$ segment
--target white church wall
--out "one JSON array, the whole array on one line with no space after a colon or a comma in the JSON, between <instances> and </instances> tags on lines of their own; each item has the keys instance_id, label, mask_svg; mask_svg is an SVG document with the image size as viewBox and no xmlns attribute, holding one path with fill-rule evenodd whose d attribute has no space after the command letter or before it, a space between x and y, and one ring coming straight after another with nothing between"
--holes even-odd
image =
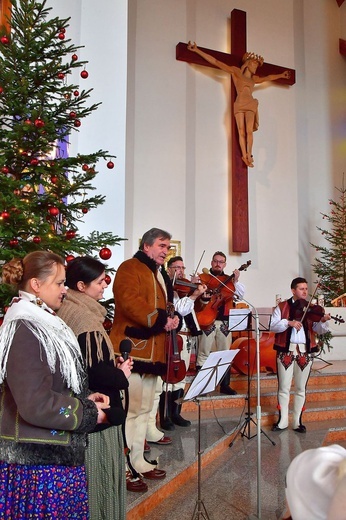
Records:
<instances>
[{"instance_id":1,"label":"white church wall","mask_svg":"<svg viewBox=\"0 0 346 520\"><path fill-rule=\"evenodd\" d=\"M310 267L314 254L308 242L321 240L315 226L321 224L319 211L328 211L328 202L345 161L343 113L346 65L337 47L345 11L336 2L323 0L268 0L264 2L217 0L132 0L128 4L128 43L126 39L127 1L102 0L102 9L96 8L93 0L49 0L57 9L70 15L81 13L79 31L74 27L80 42L86 46L82 56L89 60L90 84L95 90L93 101L103 101L100 109L83 126L76 145L80 151L98 148L109 149L118 156L115 170L101 172L99 191L107 195L107 204L96 214L90 214L86 226L108 229L110 223L114 232L129 239L112 258L115 265L135 252L140 236L153 225L172 231L173 239L180 240L188 274L193 271L204 249L206 253L200 267L208 267L212 253L219 248L228 254L228 272L251 258L252 266L242 278L247 288L246 297L257 306L266 307L274 304L276 292L289 297L289 284L294 275L303 274L314 282ZM220 71L190 65L175 60L175 46L180 41L196 40L203 47L229 52L230 31L229 16L234 7L247 12L247 48L261 54L267 62L295 68L297 81L294 86L263 85L255 92L260 104L260 129L254 136L255 167L249 170L250 234L250 252L236 255L228 251L227 201L229 152L229 77ZM331 145L335 135L339 146Z\"/></svg>"},{"instance_id":2,"label":"white church wall","mask_svg":"<svg viewBox=\"0 0 346 520\"><path fill-rule=\"evenodd\" d=\"M196 2L165 2L165 6L155 1L136 2L137 11L129 14L136 17L136 72L135 103L137 116L135 120L134 177L147 180L149 175L158 188L154 189L148 184L135 190L134 219L134 239L154 224L171 230L174 239L181 240L185 262L190 273L205 248L203 265L208 266L213 252L220 249L228 253L227 191L228 185L229 78L224 73L175 61L175 45L180 41L196 40L200 46L229 52L229 15L233 7L247 11L248 33L248 49L263 54L268 62L282 64L295 69L292 29L293 11L291 2L281 2L269 1L259 7L248 1L233 3L222 1L209 2L200 0ZM250 226L250 253L241 255L228 255L228 269L233 270L248 259L252 259L252 266L243 278L246 285L248 299L258 305L272 304L276 293L287 289L288 280L298 271L297 194L295 124L295 87L266 86L256 93L260 103L260 128L255 138L255 168L249 172ZM284 31L272 24L273 12L279 13L285 21ZM279 262L284 251L284 267L279 270L274 268ZM194 208L194 214L185 219L190 203ZM280 231L279 209L285 232ZM168 16L171 22L168 29L166 20ZM148 34L154 34L153 38L148 40ZM177 182L172 182L172 172Z\"/></svg>"},{"instance_id":3,"label":"white church wall","mask_svg":"<svg viewBox=\"0 0 346 520\"><path fill-rule=\"evenodd\" d=\"M161 226L173 232L173 238L182 241L182 251L190 273L205 250L203 264L208 267L213 251L220 249L228 253L227 188L229 121L228 116L229 78L222 72L175 61L175 45L180 41L196 40L200 46L229 52L229 15L233 7L247 12L248 49L263 54L266 61L296 69L297 83L290 88L266 84L257 89L256 96L259 100L260 127L254 138L255 169L249 169L250 233L250 253L238 255L228 254L228 271L251 259L253 264L243 279L247 287L246 297L257 306L273 305L276 292L289 297L289 283L294 276L304 275L313 283L314 277L310 267L314 253L308 242L322 240L314 228L321 223L319 212L328 210L328 198L332 195L337 157L331 146L331 113L337 112L337 99L330 99L331 72L337 70L333 84L340 85L343 81L338 50L334 48L337 40L340 11L336 3L322 0L286 1L269 0L265 2L216 0L211 4L208 0L160 2L148 0L132 3L130 18L135 17L136 34L129 33L129 40L134 40L135 59L133 90L135 108L133 126L135 136L133 154L134 201L132 221L134 234L132 244L135 248L139 235L153 225Z\"/></svg>"}]
</instances>

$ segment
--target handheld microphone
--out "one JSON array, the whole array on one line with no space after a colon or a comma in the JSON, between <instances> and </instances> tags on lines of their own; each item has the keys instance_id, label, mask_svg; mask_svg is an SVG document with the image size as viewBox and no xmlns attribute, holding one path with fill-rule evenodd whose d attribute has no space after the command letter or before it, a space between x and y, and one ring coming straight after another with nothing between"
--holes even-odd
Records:
<instances>
[{"instance_id":1,"label":"handheld microphone","mask_svg":"<svg viewBox=\"0 0 346 520\"><path fill-rule=\"evenodd\" d=\"M232 293L233 293L235 299L239 299L239 298L235 291L230 288L225 284L218 278L210 272L207 268L203 268L202 271L205 274L207 274L213 277L222 285L228 290Z\"/></svg>"},{"instance_id":2,"label":"handheld microphone","mask_svg":"<svg viewBox=\"0 0 346 520\"><path fill-rule=\"evenodd\" d=\"M122 357L123 357L124 361L126 361L129 357L132 347L131 341L128 339L123 339L120 343L119 349Z\"/></svg>"}]
</instances>

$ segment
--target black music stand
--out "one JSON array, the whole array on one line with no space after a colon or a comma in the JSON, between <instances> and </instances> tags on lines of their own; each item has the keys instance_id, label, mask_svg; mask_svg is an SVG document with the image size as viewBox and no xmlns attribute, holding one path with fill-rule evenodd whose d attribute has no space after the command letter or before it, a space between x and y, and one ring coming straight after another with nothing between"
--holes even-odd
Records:
<instances>
[{"instance_id":1,"label":"black music stand","mask_svg":"<svg viewBox=\"0 0 346 520\"><path fill-rule=\"evenodd\" d=\"M256 422L253 418L253 412L251 412L250 402L251 394L250 359L250 332L257 332L251 327L252 314L250 309L230 309L229 326L229 330L234 331L247 331L248 348L247 355L247 394L245 398L247 402L247 412L245 412L245 418L238 428L229 445L231 448L239 434L243 437L245 437L249 440L257 436L257 433L251 435L251 423L257 426ZM270 318L269 320L268 327L259 322L259 329L258 333L262 331L269 331L270 327ZM260 433L264 435L269 440L273 446L276 444L261 428ZM259 366L256 370L260 370Z\"/></svg>"},{"instance_id":2,"label":"black music stand","mask_svg":"<svg viewBox=\"0 0 346 520\"><path fill-rule=\"evenodd\" d=\"M201 446L201 418L200 397L214 390L220 382L239 350L235 349L234 350L213 352L209 354L207 359L195 377L190 387L184 397L180 402L193 401L197 404L198 408L198 467L197 471L198 481L198 493L196 503L193 514L192 520L202 518L206 520L211 520L201 497L201 457L202 453Z\"/></svg>"}]
</instances>

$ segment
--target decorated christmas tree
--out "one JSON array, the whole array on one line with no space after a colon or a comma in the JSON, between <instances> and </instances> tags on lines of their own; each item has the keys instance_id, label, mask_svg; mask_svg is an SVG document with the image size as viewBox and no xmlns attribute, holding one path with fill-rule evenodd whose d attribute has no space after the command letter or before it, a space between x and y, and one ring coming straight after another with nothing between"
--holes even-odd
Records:
<instances>
[{"instance_id":1,"label":"decorated christmas tree","mask_svg":"<svg viewBox=\"0 0 346 520\"><path fill-rule=\"evenodd\" d=\"M29 0L12 0L12 12L9 20L10 32L3 26L0 38L0 265L14 257L23 257L29 252L40 249L49 249L69 260L81 254L98 255L105 261L112 255L109 247L118 244L122 239L110 232L93 232L87 237L78 234L78 224L82 222L86 214L104 203L105 197L94 193L93 181L98 172L97 168L114 168L114 156L103 150L73 157L68 154L68 146L71 134L81 130L84 119L97 109L99 104L88 104L91 90L73 83L72 76L79 75L81 84L88 79L87 62L79 60L78 51L81 47L73 45L68 37L69 19L53 18L45 1ZM10 287L0 283L0 315L12 297Z\"/></svg>"},{"instance_id":2,"label":"decorated christmas tree","mask_svg":"<svg viewBox=\"0 0 346 520\"><path fill-rule=\"evenodd\" d=\"M319 279L319 292L324 294L325 305L330 305L331 301L346 292L346 192L343 178L342 188L336 188L340 195L338 201L328 200L331 207L329 214L321 213L323 219L328 222L328 229L317 228L321 233L327 244L322 246L311 244L316 250L319 255L312 266Z\"/></svg>"}]
</instances>

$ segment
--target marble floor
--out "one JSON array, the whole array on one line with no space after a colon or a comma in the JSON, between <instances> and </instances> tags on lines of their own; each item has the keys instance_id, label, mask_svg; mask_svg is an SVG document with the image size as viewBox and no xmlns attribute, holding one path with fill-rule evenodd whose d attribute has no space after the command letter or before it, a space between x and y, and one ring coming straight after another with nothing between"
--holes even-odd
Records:
<instances>
[{"instance_id":1,"label":"marble floor","mask_svg":"<svg viewBox=\"0 0 346 520\"><path fill-rule=\"evenodd\" d=\"M158 461L159 467L168 471L165 481L147 481L149 489L146 493L128 493L128 518L142 520L193 520L198 519L223 520L242 520L250 518L258 518L264 520L276 520L281 518L285 506L284 491L285 474L290 461L303 450L318 447L326 443L329 428L344 428L346 424L345 418L308 422L306 434L300 434L288 429L282 432L271 432L269 424L262 426L262 418L260 424L262 432L258 436L258 425L256 419L256 410L251 410L251 420L246 422L248 405L245 399L243 409L213 408L201 411L200 424L199 428L197 403L182 415L192 421L191 426L186 428L176 427L175 431L169 433L173 440L172 444L167 446L151 445L151 451L147 457ZM346 374L346 362L335 362L327 367L321 363L315 363L315 373ZM198 472L198 448L200 442L201 461L208 458L210 462ZM219 396L212 395L207 398L213 403ZM342 440L337 442L346 447L346 442ZM195 465L195 470L191 471L191 465Z\"/></svg>"}]
</instances>

